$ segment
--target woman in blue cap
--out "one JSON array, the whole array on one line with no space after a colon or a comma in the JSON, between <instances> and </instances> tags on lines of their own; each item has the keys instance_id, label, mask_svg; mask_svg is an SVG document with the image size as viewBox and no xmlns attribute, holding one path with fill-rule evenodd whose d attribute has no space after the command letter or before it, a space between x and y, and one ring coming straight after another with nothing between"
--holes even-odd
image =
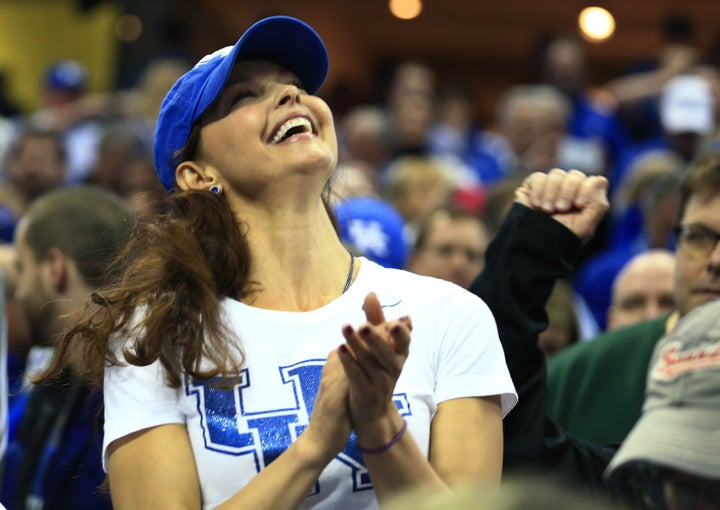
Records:
<instances>
[{"instance_id":1,"label":"woman in blue cap","mask_svg":"<svg viewBox=\"0 0 720 510\"><path fill-rule=\"evenodd\" d=\"M492 316L483 302L453 284L383 267L350 254L339 240L326 195L338 154L332 115L326 103L315 95L327 73L327 53L319 36L300 20L279 16L258 21L232 46L208 55L174 85L163 102L156 127L155 158L158 175L170 193L167 212L150 224L140 224L113 270L114 284L96 292L84 315L63 338L56 369L80 352L82 369L105 385L104 461L115 508L373 508L401 491L419 486L439 488L467 480L499 481L502 458L502 417L516 401Z\"/></svg>"}]
</instances>

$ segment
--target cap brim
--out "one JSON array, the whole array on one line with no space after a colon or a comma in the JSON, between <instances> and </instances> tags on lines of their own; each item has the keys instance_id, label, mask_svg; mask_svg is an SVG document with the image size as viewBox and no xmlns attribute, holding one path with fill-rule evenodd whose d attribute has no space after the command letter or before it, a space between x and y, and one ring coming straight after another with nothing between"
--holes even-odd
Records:
<instances>
[{"instance_id":1,"label":"cap brim","mask_svg":"<svg viewBox=\"0 0 720 510\"><path fill-rule=\"evenodd\" d=\"M713 122L711 116L708 112L674 112L671 111L662 113L662 120L664 129L670 133L695 133L704 135L712 132L713 128Z\"/></svg>"},{"instance_id":2,"label":"cap brim","mask_svg":"<svg viewBox=\"0 0 720 510\"><path fill-rule=\"evenodd\" d=\"M234 55L234 61L245 60L268 60L276 63L295 73L302 82L308 92L314 94L319 90L327 75L328 69L328 55L324 44L319 36L310 26L298 19L286 16L273 16L259 21L250 27L237 42L233 51Z\"/></svg>"},{"instance_id":3,"label":"cap brim","mask_svg":"<svg viewBox=\"0 0 720 510\"><path fill-rule=\"evenodd\" d=\"M610 463L606 471L606 476L611 477L621 476L623 472L639 463L654 463L706 478L720 478L720 426L720 410L690 408L686 407L671 407L646 410L623 443L621 447Z\"/></svg>"},{"instance_id":4,"label":"cap brim","mask_svg":"<svg viewBox=\"0 0 720 510\"><path fill-rule=\"evenodd\" d=\"M315 94L323 84L328 72L328 58L326 49L320 37L310 26L298 19L286 16L276 16L260 20L249 27L227 54L205 79L205 84L196 103L192 118L193 122L210 107L225 86L236 62L252 60L260 60L273 62L293 72L300 80L308 93Z\"/></svg>"}]
</instances>

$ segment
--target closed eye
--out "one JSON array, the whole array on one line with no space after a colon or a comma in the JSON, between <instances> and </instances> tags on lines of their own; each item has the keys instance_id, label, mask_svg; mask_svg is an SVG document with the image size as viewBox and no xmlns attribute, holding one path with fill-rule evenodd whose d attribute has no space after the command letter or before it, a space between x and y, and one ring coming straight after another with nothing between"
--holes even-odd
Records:
<instances>
[{"instance_id":1,"label":"closed eye","mask_svg":"<svg viewBox=\"0 0 720 510\"><path fill-rule=\"evenodd\" d=\"M223 93L217 103L204 114L204 123L208 123L224 117L241 105L245 102L256 100L260 95L260 89L252 87L228 87Z\"/></svg>"},{"instance_id":2,"label":"closed eye","mask_svg":"<svg viewBox=\"0 0 720 510\"><path fill-rule=\"evenodd\" d=\"M234 93L232 97L231 104L235 105L237 103L249 98L254 98L259 96L259 92L255 89L242 89Z\"/></svg>"},{"instance_id":3,"label":"closed eye","mask_svg":"<svg viewBox=\"0 0 720 510\"><path fill-rule=\"evenodd\" d=\"M305 86L299 79L295 79L291 81L291 84L295 86L303 92L306 92Z\"/></svg>"}]
</instances>

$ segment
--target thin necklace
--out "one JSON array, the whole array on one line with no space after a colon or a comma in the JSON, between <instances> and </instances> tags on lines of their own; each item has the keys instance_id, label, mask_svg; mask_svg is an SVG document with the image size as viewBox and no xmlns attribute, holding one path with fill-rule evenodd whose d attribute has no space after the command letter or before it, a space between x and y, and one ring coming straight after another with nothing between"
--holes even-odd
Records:
<instances>
[{"instance_id":1,"label":"thin necklace","mask_svg":"<svg viewBox=\"0 0 720 510\"><path fill-rule=\"evenodd\" d=\"M355 257L351 252L350 254L350 264L346 282L343 290L343 294L348 290L351 284L353 276L354 270L354 265Z\"/></svg>"}]
</instances>

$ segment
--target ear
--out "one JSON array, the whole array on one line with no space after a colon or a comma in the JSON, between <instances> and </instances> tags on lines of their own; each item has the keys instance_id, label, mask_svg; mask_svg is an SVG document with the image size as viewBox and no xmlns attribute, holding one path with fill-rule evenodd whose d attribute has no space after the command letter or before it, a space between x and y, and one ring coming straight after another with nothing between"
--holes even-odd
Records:
<instances>
[{"instance_id":1,"label":"ear","mask_svg":"<svg viewBox=\"0 0 720 510\"><path fill-rule=\"evenodd\" d=\"M177 166L175 173L175 177L178 187L184 191L193 190L208 190L214 184L220 182L217 178L216 173L213 169L200 164L195 161L184 161Z\"/></svg>"},{"instance_id":2,"label":"ear","mask_svg":"<svg viewBox=\"0 0 720 510\"><path fill-rule=\"evenodd\" d=\"M608 309L606 315L606 330L614 329L610 326L613 326L615 317L614 316L615 311L613 306L611 305Z\"/></svg>"},{"instance_id":3,"label":"ear","mask_svg":"<svg viewBox=\"0 0 720 510\"><path fill-rule=\"evenodd\" d=\"M46 253L43 262L45 266L44 275L47 279L49 285L55 293L60 294L65 293L68 287L69 265L71 262L61 250L57 248L50 248Z\"/></svg>"}]
</instances>

